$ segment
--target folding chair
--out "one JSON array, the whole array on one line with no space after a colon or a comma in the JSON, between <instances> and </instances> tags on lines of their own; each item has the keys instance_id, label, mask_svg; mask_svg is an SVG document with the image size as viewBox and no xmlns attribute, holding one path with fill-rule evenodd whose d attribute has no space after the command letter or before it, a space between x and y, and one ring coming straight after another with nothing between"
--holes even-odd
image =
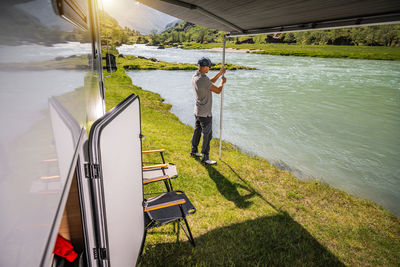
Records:
<instances>
[{"instance_id":1,"label":"folding chair","mask_svg":"<svg viewBox=\"0 0 400 267\"><path fill-rule=\"evenodd\" d=\"M167 191L167 192L155 197L145 200L144 205L146 234L149 229L173 222L179 222L178 227L181 226L192 245L195 246L195 244L186 216L195 213L196 210L185 194L181 191L173 191L171 180L178 177L176 166L172 163L165 163L164 155L165 149L160 149L158 150L154 150L142 151L142 154L160 153L162 163L148 166L143 166L143 184L147 184L159 181L164 181ZM153 195L158 193L144 194L147 195ZM148 164L156 162L144 162Z\"/></svg>"},{"instance_id":2,"label":"folding chair","mask_svg":"<svg viewBox=\"0 0 400 267\"><path fill-rule=\"evenodd\" d=\"M146 234L149 229L161 226L168 223L178 221L192 245L195 246L195 242L193 237L188 223L186 217L188 215L194 214L197 211L184 192L180 191L170 191L154 197L144 200L145 224L145 228ZM182 223L182 220L185 224L185 227Z\"/></svg>"},{"instance_id":3,"label":"folding chair","mask_svg":"<svg viewBox=\"0 0 400 267\"><path fill-rule=\"evenodd\" d=\"M142 154L159 153L163 162L160 164L145 166L142 167L143 173L143 184L147 184L159 181L163 181L165 185L168 192L173 190L171 179L174 179L178 177L176 165L172 163L165 163L165 160L163 154L165 151L165 149L161 149L157 150L142 151Z\"/></svg>"}]
</instances>

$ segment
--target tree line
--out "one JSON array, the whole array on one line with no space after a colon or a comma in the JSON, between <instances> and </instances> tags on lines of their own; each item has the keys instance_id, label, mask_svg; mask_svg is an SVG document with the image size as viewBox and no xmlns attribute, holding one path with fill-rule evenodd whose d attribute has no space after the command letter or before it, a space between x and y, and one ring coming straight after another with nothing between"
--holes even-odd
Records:
<instances>
[{"instance_id":1,"label":"tree line","mask_svg":"<svg viewBox=\"0 0 400 267\"><path fill-rule=\"evenodd\" d=\"M228 38L228 42L239 44L244 43L260 44L279 43L309 45L342 45L365 46L400 46L400 24L387 24L389 25L366 26L343 28L339 29L307 31L287 33L237 37ZM139 43L157 46L162 45L178 45L187 42L193 42L201 44L214 43L221 43L225 32L216 30L194 24L189 22L179 21L173 26L160 33L154 30L148 35L143 35L138 31L126 27L122 28L117 21L105 12L100 13L101 38L103 45L118 46L122 44L128 44Z\"/></svg>"},{"instance_id":2,"label":"tree line","mask_svg":"<svg viewBox=\"0 0 400 267\"><path fill-rule=\"evenodd\" d=\"M307 31L300 32L264 35L258 35L251 37L236 37L230 38L227 40L238 44L243 43L254 43L258 44L275 43L303 44L308 45L353 45L357 46L361 45L368 46L400 46L400 24L393 24L389 25L366 26L336 29ZM140 43L148 43L152 45L177 44L185 42L194 42L203 44L210 43L221 42L225 32L196 25L185 21L181 21L171 28L159 33L152 31L150 35L141 37L138 41Z\"/></svg>"}]
</instances>

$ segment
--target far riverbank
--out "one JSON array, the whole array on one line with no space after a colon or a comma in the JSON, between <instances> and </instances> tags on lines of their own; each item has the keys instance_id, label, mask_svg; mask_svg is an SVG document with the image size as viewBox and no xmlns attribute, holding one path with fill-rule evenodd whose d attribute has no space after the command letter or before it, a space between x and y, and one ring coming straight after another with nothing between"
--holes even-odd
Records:
<instances>
[{"instance_id":1,"label":"far riverbank","mask_svg":"<svg viewBox=\"0 0 400 267\"><path fill-rule=\"evenodd\" d=\"M285 56L301 56L310 57L333 58L365 59L372 60L385 60L400 61L400 47L367 46L345 46L323 45L307 45L285 44L237 44L227 42L226 47L230 51L260 54L278 55ZM184 42L178 46L183 49L210 49L222 51L222 43L214 43L202 44L191 42Z\"/></svg>"}]
</instances>

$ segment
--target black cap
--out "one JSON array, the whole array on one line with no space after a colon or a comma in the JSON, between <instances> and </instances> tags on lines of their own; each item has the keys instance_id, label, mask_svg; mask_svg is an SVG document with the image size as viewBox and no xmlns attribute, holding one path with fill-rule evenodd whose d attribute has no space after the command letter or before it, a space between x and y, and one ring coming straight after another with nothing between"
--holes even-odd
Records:
<instances>
[{"instance_id":1,"label":"black cap","mask_svg":"<svg viewBox=\"0 0 400 267\"><path fill-rule=\"evenodd\" d=\"M214 65L209 58L205 57L202 57L202 58L198 60L198 64L201 68L203 66L207 66L209 67L214 66Z\"/></svg>"}]
</instances>

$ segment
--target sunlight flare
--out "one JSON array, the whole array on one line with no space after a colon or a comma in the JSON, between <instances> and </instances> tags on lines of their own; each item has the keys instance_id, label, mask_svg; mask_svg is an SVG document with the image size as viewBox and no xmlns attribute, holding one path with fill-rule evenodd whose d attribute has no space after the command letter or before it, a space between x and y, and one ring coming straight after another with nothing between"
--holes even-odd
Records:
<instances>
[{"instance_id":1,"label":"sunlight flare","mask_svg":"<svg viewBox=\"0 0 400 267\"><path fill-rule=\"evenodd\" d=\"M101 0L102 4L102 8L105 9L112 7L114 3L114 0Z\"/></svg>"}]
</instances>

